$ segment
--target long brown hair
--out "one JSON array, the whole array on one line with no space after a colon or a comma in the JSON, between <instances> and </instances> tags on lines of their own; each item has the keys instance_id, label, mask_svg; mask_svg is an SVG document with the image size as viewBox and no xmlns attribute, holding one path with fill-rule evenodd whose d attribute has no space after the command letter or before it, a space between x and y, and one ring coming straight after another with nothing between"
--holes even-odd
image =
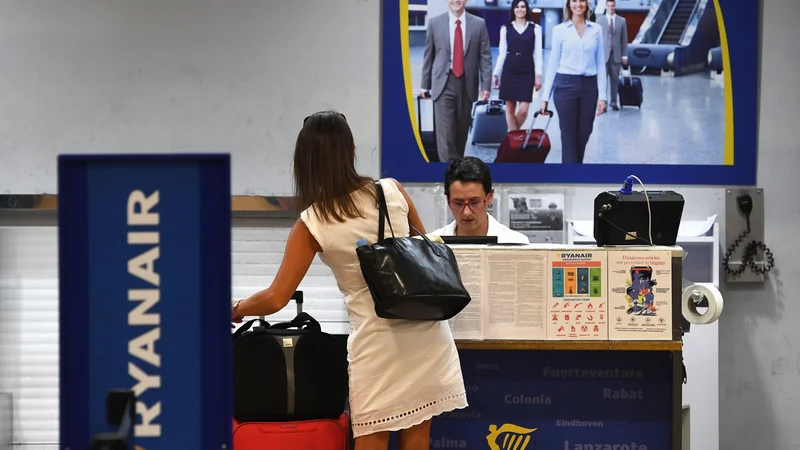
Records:
<instances>
[{"instance_id":1,"label":"long brown hair","mask_svg":"<svg viewBox=\"0 0 800 450\"><path fill-rule=\"evenodd\" d=\"M571 0L566 0L565 5L563 12L564 22L566 22L572 19L572 12L570 6ZM588 0L585 0L587 5L587 6L584 12L584 18L587 22L591 16L592 10L591 6Z\"/></svg>"},{"instance_id":2,"label":"long brown hair","mask_svg":"<svg viewBox=\"0 0 800 450\"><path fill-rule=\"evenodd\" d=\"M351 130L343 114L331 110L318 112L306 118L297 138L294 157L294 181L297 204L300 211L311 206L323 222L342 222L347 218L364 217L351 195L355 190L364 189L375 197L372 178L359 175L356 170L355 143Z\"/></svg>"}]
</instances>

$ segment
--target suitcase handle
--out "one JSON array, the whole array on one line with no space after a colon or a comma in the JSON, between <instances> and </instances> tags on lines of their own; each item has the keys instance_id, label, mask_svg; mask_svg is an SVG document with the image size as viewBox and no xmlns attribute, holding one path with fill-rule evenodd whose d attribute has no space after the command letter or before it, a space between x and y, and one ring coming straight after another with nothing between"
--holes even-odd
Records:
<instances>
[{"instance_id":1,"label":"suitcase handle","mask_svg":"<svg viewBox=\"0 0 800 450\"><path fill-rule=\"evenodd\" d=\"M537 117L542 114L541 110L534 111L533 119L527 131L525 140L522 147L523 149L527 148L527 145L529 141L533 128L535 122ZM545 116L546 115L548 116L548 120L543 130L546 134L547 127L548 128L553 116L553 112L547 108ZM537 150L539 150L544 139L541 139L537 146Z\"/></svg>"},{"instance_id":2,"label":"suitcase handle","mask_svg":"<svg viewBox=\"0 0 800 450\"><path fill-rule=\"evenodd\" d=\"M474 119L476 111L479 106L487 106L487 114L493 115L497 114L499 115L502 110L503 101L499 99L495 98L491 98L488 100L480 100L476 101L473 105L471 116ZM501 111L498 112L490 112L489 110L493 105Z\"/></svg>"},{"instance_id":3,"label":"suitcase handle","mask_svg":"<svg viewBox=\"0 0 800 450\"><path fill-rule=\"evenodd\" d=\"M304 293L300 290L296 290L293 294L289 301L295 300L297 308L297 315L303 312ZM259 316L260 320L265 320L265 316Z\"/></svg>"},{"instance_id":4,"label":"suitcase handle","mask_svg":"<svg viewBox=\"0 0 800 450\"><path fill-rule=\"evenodd\" d=\"M321 332L321 326L318 321L308 314L303 312L296 316L292 321L288 322L276 323L269 328L274 329L287 329L291 328L304 329L311 329L312 331Z\"/></svg>"},{"instance_id":5,"label":"suitcase handle","mask_svg":"<svg viewBox=\"0 0 800 450\"><path fill-rule=\"evenodd\" d=\"M265 316L259 316L258 318L249 320L249 321L243 323L236 331L233 335L234 339L238 338L240 336L251 328L256 321L261 321L264 328L270 328L270 325L268 321L266 321ZM298 316L303 313L304 294L302 290L296 290L293 294L290 300L295 300L297 307L297 312Z\"/></svg>"},{"instance_id":6,"label":"suitcase handle","mask_svg":"<svg viewBox=\"0 0 800 450\"><path fill-rule=\"evenodd\" d=\"M287 329L291 328L304 329L309 329L316 332L321 332L321 326L318 321L304 311L295 317L292 321L286 322L276 323L272 325L268 322L260 318L250 320L242 324L239 329L237 329L233 336L234 341L250 329L255 330L259 328L266 329ZM260 326L253 327L254 322L261 322Z\"/></svg>"},{"instance_id":7,"label":"suitcase handle","mask_svg":"<svg viewBox=\"0 0 800 450\"><path fill-rule=\"evenodd\" d=\"M262 323L261 327L266 328L270 328L270 324L262 318L256 318L243 323L236 331L233 335L233 339L234 341L240 337L241 335L250 330L255 322L260 322Z\"/></svg>"}]
</instances>

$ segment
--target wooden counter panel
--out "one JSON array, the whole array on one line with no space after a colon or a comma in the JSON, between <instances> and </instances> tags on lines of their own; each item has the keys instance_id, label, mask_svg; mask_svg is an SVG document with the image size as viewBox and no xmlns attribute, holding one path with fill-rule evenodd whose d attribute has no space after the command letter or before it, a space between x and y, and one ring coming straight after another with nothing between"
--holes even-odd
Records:
<instances>
[{"instance_id":1,"label":"wooden counter panel","mask_svg":"<svg viewBox=\"0 0 800 450\"><path fill-rule=\"evenodd\" d=\"M601 350L624 351L682 351L682 341L568 341L494 340L456 340L458 349L479 350Z\"/></svg>"}]
</instances>

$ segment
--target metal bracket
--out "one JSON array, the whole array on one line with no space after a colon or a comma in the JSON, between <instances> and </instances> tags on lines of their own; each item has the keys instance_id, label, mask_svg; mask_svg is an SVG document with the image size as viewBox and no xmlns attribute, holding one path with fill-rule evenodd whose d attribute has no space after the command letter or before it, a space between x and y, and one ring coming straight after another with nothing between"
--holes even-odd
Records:
<instances>
[{"instance_id":1,"label":"metal bracket","mask_svg":"<svg viewBox=\"0 0 800 450\"><path fill-rule=\"evenodd\" d=\"M135 410L136 398L133 390L113 389L108 391L106 399L106 420L110 426L118 427L117 431L99 433L93 436L90 448L92 450L130 450L133 433L135 418Z\"/></svg>"},{"instance_id":2,"label":"metal bracket","mask_svg":"<svg viewBox=\"0 0 800 450\"><path fill-rule=\"evenodd\" d=\"M765 278L764 274L756 272L749 267L745 268L738 274L732 274L728 271L739 271L742 264L743 251L750 241L764 242L764 208L765 198L763 189L727 189L725 199L726 208L725 215L725 247L723 251L723 268L728 283L756 283L763 282ZM750 214L750 232L746 234L747 228L747 217L738 207L737 198L743 195L749 195L752 199L752 210ZM763 268L765 264L764 251L758 250L753 258L756 267ZM724 264L726 257L729 270L725 270Z\"/></svg>"}]
</instances>

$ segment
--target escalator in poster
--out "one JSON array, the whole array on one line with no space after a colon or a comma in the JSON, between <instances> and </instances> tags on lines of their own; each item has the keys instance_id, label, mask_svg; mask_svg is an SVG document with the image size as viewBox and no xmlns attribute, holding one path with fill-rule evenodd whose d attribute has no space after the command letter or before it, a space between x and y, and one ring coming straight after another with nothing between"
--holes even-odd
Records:
<instances>
[{"instance_id":1,"label":"escalator in poster","mask_svg":"<svg viewBox=\"0 0 800 450\"><path fill-rule=\"evenodd\" d=\"M709 69L709 51L720 47L720 39L714 0L661 0L654 3L632 43L628 47L628 60L634 74L659 75L663 72L671 72L677 77Z\"/></svg>"}]
</instances>

